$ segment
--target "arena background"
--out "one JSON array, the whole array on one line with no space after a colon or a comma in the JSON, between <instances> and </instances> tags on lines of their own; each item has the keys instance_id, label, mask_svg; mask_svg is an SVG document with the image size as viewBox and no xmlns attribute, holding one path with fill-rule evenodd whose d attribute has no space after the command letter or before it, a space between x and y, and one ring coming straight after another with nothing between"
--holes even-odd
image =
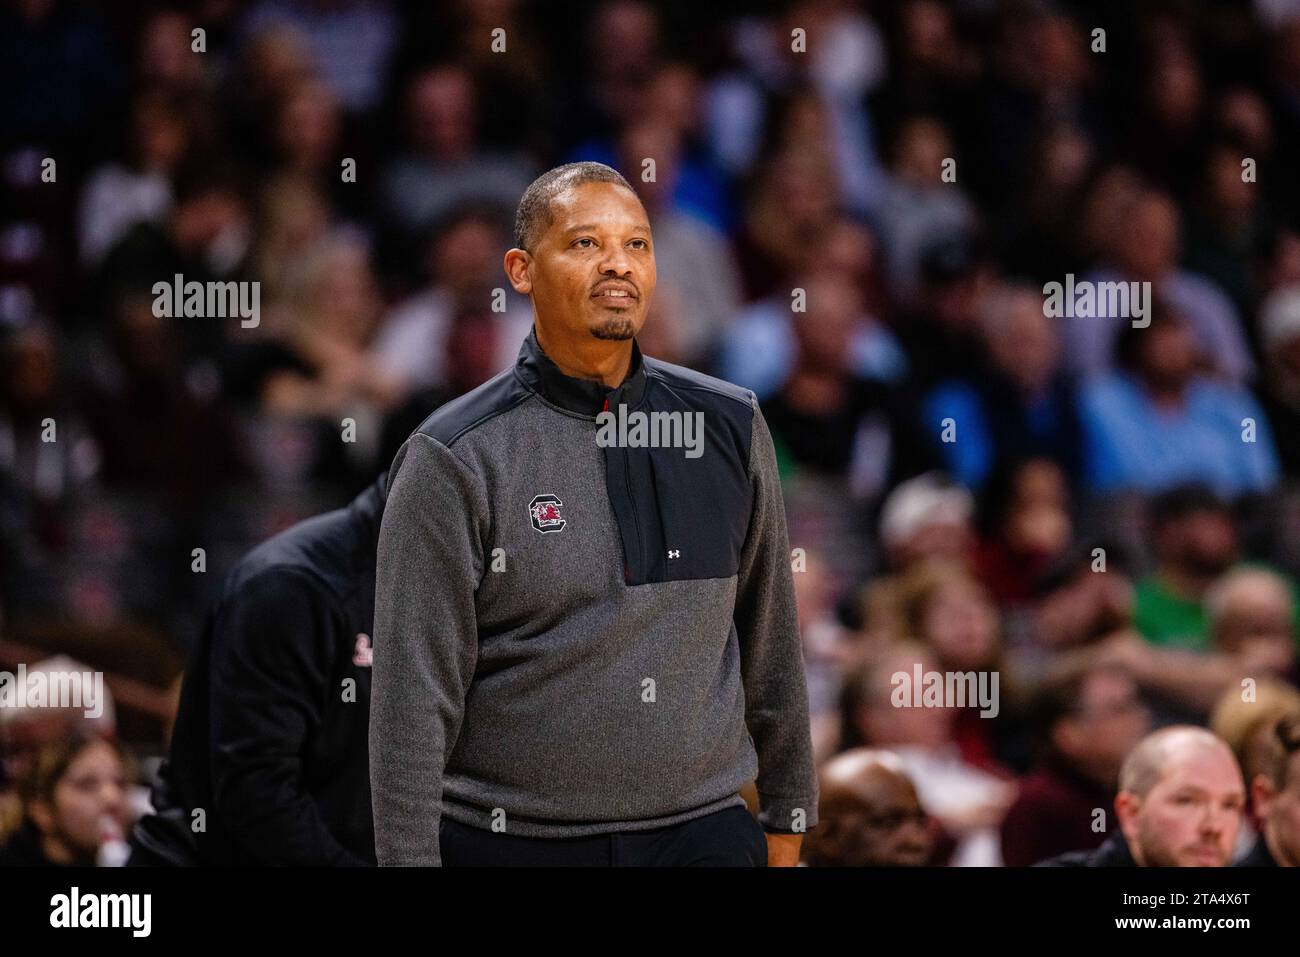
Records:
<instances>
[{"instance_id":1,"label":"arena background","mask_svg":"<svg viewBox=\"0 0 1300 957\"><path fill-rule=\"evenodd\" d=\"M1286 0L1104 4L938 0L774 3L277 0L178 3L5 0L0 4L0 177L0 670L77 663L104 673L114 705L95 727L127 744L136 809L163 752L183 663L226 570L251 546L301 518L341 505L387 467L400 441L430 411L511 363L531 318L501 270L516 202L534 176L561 162L590 158L615 166L637 187L654 226L660 284L641 343L645 353L730 379L758 392L782 461L817 748L824 759L851 742L920 749L914 775L946 838L940 863L1001 863L1000 822L1035 761L1034 686L1067 656L1082 652L1132 673L1152 722L1208 722L1242 749L1249 734L1230 704L1244 675L1284 705L1297 700L1294 610L1270 630L1241 625L1275 609L1274 578L1240 573L1240 567L1300 575L1300 237L1295 170L1300 169L1300 5ZM861 667L906 640L939 663L1000 672L1000 718L884 730L853 718L874 693ZM1044 314L1047 283L1151 282L1154 325ZM158 316L154 283L189 278L260 283L257 325L230 316ZM71 729L60 717L11 709L0 715L0 789L12 827L18 780L33 749Z\"/></svg>"}]
</instances>

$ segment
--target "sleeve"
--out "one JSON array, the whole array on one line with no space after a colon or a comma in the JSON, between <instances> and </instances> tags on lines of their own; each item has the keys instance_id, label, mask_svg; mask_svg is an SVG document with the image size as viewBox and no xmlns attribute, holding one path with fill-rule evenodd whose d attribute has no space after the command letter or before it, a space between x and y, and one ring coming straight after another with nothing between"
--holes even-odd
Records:
<instances>
[{"instance_id":1,"label":"sleeve","mask_svg":"<svg viewBox=\"0 0 1300 957\"><path fill-rule=\"evenodd\" d=\"M303 572L278 567L255 576L225 601L215 617L209 705L211 774L214 809L243 849L267 865L320 866L366 864L342 847L327 827L313 799L304 788L301 756L306 742L321 724L335 654L330 604L320 585Z\"/></svg>"},{"instance_id":2,"label":"sleeve","mask_svg":"<svg viewBox=\"0 0 1300 957\"><path fill-rule=\"evenodd\" d=\"M484 570L484 546L490 527L486 493L476 475L443 444L419 432L407 439L394 461L378 545L374 651L369 735L370 769L377 859L381 866L440 865L439 830L444 769L460 731L466 695L477 661L476 589Z\"/></svg>"},{"instance_id":3,"label":"sleeve","mask_svg":"<svg viewBox=\"0 0 1300 957\"><path fill-rule=\"evenodd\" d=\"M784 507L772 438L755 400L754 405L749 470L754 502L747 537L740 559L734 619L739 640L747 725L756 748L759 769L756 784L760 806L759 821L767 831L797 833L817 825L817 783L811 741L809 712Z\"/></svg>"}]
</instances>

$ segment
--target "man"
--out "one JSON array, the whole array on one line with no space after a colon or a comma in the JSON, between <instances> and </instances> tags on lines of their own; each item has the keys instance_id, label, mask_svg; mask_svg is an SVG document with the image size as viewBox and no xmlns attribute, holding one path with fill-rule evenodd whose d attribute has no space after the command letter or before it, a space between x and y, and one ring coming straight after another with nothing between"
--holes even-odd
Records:
<instances>
[{"instance_id":1,"label":"man","mask_svg":"<svg viewBox=\"0 0 1300 957\"><path fill-rule=\"evenodd\" d=\"M1116 789L1123 760L1149 728L1149 717L1133 678L1120 668L1094 664L1071 664L1050 675L1034 697L1032 724L1042 735L1040 760L1021 783L1019 793L1002 824L1001 840L1003 860L1007 866L1028 866L1047 857L1073 849L1094 848L1105 839L1108 828L1094 829L1094 809L1107 807Z\"/></svg>"},{"instance_id":2,"label":"man","mask_svg":"<svg viewBox=\"0 0 1300 957\"><path fill-rule=\"evenodd\" d=\"M1120 789L1114 805L1120 829L1093 852L1072 852L1044 862L1038 866L1130 867L1193 866L1226 866L1230 859L1243 815L1245 796L1240 770L1228 746L1206 729L1178 724L1158 730L1142 740L1124 762L1120 775Z\"/></svg>"},{"instance_id":3,"label":"man","mask_svg":"<svg viewBox=\"0 0 1300 957\"><path fill-rule=\"evenodd\" d=\"M152 796L155 813L141 820L134 830L132 865L373 865L375 861L368 777L367 730L370 693L376 547L385 488L383 476L346 507L302 522L256 547L231 571L184 681L170 752Z\"/></svg>"},{"instance_id":4,"label":"man","mask_svg":"<svg viewBox=\"0 0 1300 957\"><path fill-rule=\"evenodd\" d=\"M1260 823L1260 836L1252 852L1239 862L1239 866L1300 866L1300 711L1276 722L1263 769L1252 781L1252 793L1256 815Z\"/></svg>"},{"instance_id":5,"label":"man","mask_svg":"<svg viewBox=\"0 0 1300 957\"><path fill-rule=\"evenodd\" d=\"M1156 497L1150 511L1151 532L1158 560L1156 572L1136 585L1135 627L1151 644L1204 652L1209 646L1209 629L1204 600L1213 583L1236 562L1238 544L1230 506L1209 488L1196 484L1179 486Z\"/></svg>"},{"instance_id":6,"label":"man","mask_svg":"<svg viewBox=\"0 0 1300 957\"><path fill-rule=\"evenodd\" d=\"M1285 678L1296 678L1296 614L1291 584L1284 576L1268 568L1256 566L1240 566L1228 572L1207 591L1205 603L1211 644L1216 652L1239 660L1249 673L1270 672Z\"/></svg>"},{"instance_id":7,"label":"man","mask_svg":"<svg viewBox=\"0 0 1300 957\"><path fill-rule=\"evenodd\" d=\"M840 754L825 765L820 776L820 825L809 837L805 858L809 867L918 867L930 862L936 844L929 819L899 758L889 752L858 748Z\"/></svg>"},{"instance_id":8,"label":"man","mask_svg":"<svg viewBox=\"0 0 1300 957\"><path fill-rule=\"evenodd\" d=\"M657 281L652 234L643 206L621 175L601 164L576 163L552 169L529 186L518 208L515 241L503 264L513 287L532 300L535 324L513 367L429 417L394 459L378 555L375 664L370 739L377 854L381 864L796 864L802 832L816 824L816 786L783 504L770 435L749 390L642 356L636 342ZM762 830L736 792L756 776ZM656 444L626 415L652 412L662 425Z\"/></svg>"}]
</instances>

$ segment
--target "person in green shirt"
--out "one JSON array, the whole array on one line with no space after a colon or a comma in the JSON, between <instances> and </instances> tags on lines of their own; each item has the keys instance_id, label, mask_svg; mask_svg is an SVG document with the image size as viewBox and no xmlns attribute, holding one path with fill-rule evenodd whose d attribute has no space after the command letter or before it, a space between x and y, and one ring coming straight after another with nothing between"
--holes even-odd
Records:
<instances>
[{"instance_id":1,"label":"person in green shirt","mask_svg":"<svg viewBox=\"0 0 1300 957\"><path fill-rule=\"evenodd\" d=\"M1203 599L1215 580L1236 563L1238 551L1237 535L1229 505L1204 486L1192 485L1175 488L1158 496L1151 505L1151 527L1158 563L1153 573L1136 584L1134 626L1148 642L1156 646L1201 651L1210 649L1209 626Z\"/></svg>"}]
</instances>

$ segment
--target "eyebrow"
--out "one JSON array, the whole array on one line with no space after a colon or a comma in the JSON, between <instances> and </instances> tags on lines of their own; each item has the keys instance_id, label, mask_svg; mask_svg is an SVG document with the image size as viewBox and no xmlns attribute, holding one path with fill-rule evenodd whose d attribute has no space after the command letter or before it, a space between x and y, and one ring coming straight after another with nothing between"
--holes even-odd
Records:
<instances>
[{"instance_id":1,"label":"eyebrow","mask_svg":"<svg viewBox=\"0 0 1300 957\"><path fill-rule=\"evenodd\" d=\"M600 228L595 224L584 224L582 225L572 226L566 229L565 234L569 233L585 231L594 231ZM631 230L635 232L638 231L650 233L649 227L645 225L637 225Z\"/></svg>"}]
</instances>

